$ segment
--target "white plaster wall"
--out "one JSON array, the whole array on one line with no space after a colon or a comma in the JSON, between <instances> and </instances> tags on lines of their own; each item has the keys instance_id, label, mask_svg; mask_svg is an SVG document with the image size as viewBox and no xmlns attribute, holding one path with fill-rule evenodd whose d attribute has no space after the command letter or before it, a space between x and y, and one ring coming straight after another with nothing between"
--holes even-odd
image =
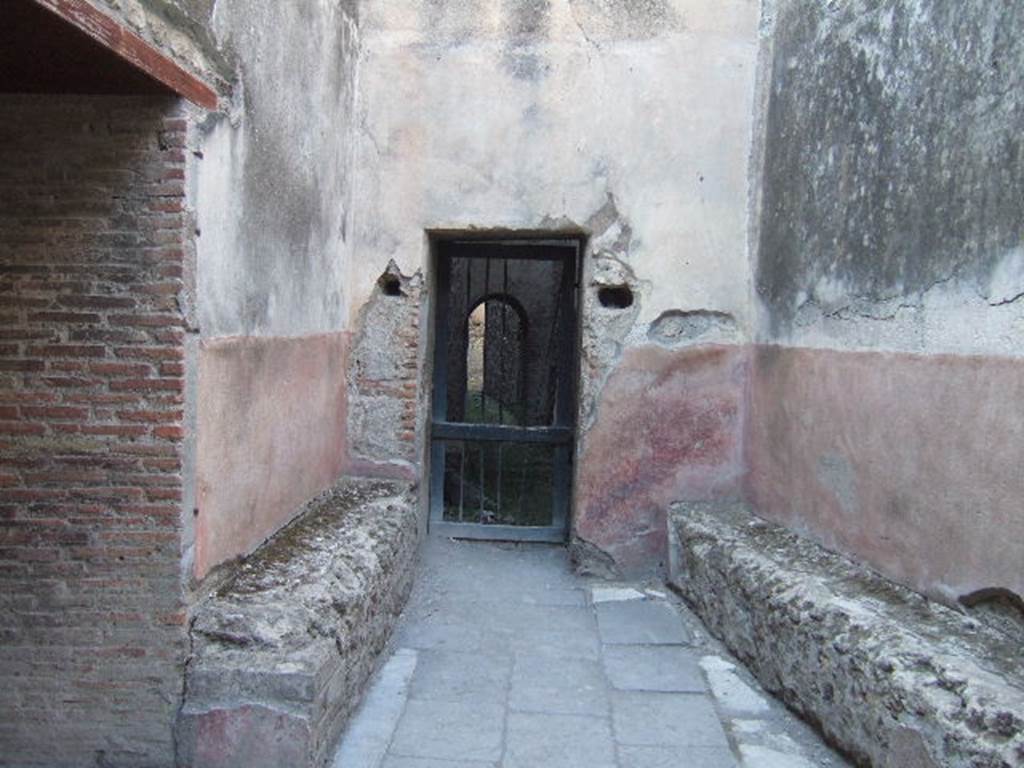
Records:
<instances>
[{"instance_id":1,"label":"white plaster wall","mask_svg":"<svg viewBox=\"0 0 1024 768\"><path fill-rule=\"evenodd\" d=\"M341 331L347 329L344 277L351 250L349 243L354 166L353 122L358 51L358 31L353 0L306 0L302 2L218 3L213 11L212 30L219 47L237 69L230 113L210 115L198 130L193 195L198 214L197 254L200 328L204 338L246 335L288 337Z\"/></svg>"},{"instance_id":2,"label":"white plaster wall","mask_svg":"<svg viewBox=\"0 0 1024 768\"><path fill-rule=\"evenodd\" d=\"M426 267L426 230L484 228L538 229L574 225L584 227L611 199L633 236L621 257L632 269L641 288L638 330L670 308L732 313L745 336L749 333L748 182L760 8L757 0L648 0L628 3L605 0L467 0L458 2L365 0L360 11L362 49L358 84L354 259L347 278L352 318L391 258L407 273Z\"/></svg>"}]
</instances>

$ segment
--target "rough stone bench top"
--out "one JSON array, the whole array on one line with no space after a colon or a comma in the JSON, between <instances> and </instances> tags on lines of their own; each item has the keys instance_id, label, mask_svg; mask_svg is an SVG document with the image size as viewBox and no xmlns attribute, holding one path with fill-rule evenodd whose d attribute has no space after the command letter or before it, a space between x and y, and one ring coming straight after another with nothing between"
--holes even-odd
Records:
<instances>
[{"instance_id":1,"label":"rough stone bench top","mask_svg":"<svg viewBox=\"0 0 1024 768\"><path fill-rule=\"evenodd\" d=\"M830 737L857 756L879 766L991 765L1000 767L1024 765L1024 649L1015 636L932 601L783 528L753 516L740 505L686 503L673 505L669 524L673 553L672 581L716 635L749 664L765 685L811 719L820 722Z\"/></svg>"},{"instance_id":2,"label":"rough stone bench top","mask_svg":"<svg viewBox=\"0 0 1024 768\"><path fill-rule=\"evenodd\" d=\"M203 654L244 650L249 661L261 650L271 654L284 647L293 651L325 639L345 645L346 633L355 617L346 614L346 607L366 592L367 580L389 562L414 503L409 494L409 485L391 481L348 479L312 501L304 513L238 566L237 572L196 609L192 629L195 640L203 645L194 650Z\"/></svg>"},{"instance_id":3,"label":"rough stone bench top","mask_svg":"<svg viewBox=\"0 0 1024 768\"><path fill-rule=\"evenodd\" d=\"M251 759L257 765L296 761L302 765L320 765L359 697L410 591L418 537L416 500L408 483L348 478L309 503L304 513L243 562L220 587L194 607L191 624L192 653L187 665L185 699L179 722L180 743L187 744L185 765L235 765ZM271 728L292 734L287 739L257 740L244 753L226 752L215 760L201 757L231 739L209 736L226 728L237 734L260 734Z\"/></svg>"}]
</instances>

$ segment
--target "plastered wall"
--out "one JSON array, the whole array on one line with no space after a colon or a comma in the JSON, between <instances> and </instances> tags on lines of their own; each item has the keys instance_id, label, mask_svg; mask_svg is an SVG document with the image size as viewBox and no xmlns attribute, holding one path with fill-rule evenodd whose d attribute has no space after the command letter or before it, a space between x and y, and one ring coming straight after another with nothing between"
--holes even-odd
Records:
<instances>
[{"instance_id":1,"label":"plastered wall","mask_svg":"<svg viewBox=\"0 0 1024 768\"><path fill-rule=\"evenodd\" d=\"M760 8L754 1L662 0L640 3L608 3L592 0L363 3L356 134L358 172L354 200L354 256L347 272L353 318L390 262L404 275L429 274L428 230L490 230L585 233L590 238L583 282L581 409L577 467L581 478L600 477L601 499L581 493L575 503L577 550L588 559L622 571L656 568L664 554L664 536L641 476L618 472L620 464L636 464L659 478L657 496L739 493L738 449L742 405L733 352L693 354L695 346L740 344L751 332L747 201ZM599 426L678 406L690 408L693 420L680 419L677 433L666 441L637 430L628 441ZM696 435L710 432L717 449L708 448L695 470L674 472L668 466L681 457L667 445ZM633 306L620 310L603 308L595 298L600 285L627 285L635 292ZM656 388L647 373L652 361L668 383L649 398L624 395L622 387ZM704 395L709 378L726 382L725 402Z\"/></svg>"},{"instance_id":2,"label":"plastered wall","mask_svg":"<svg viewBox=\"0 0 1024 768\"><path fill-rule=\"evenodd\" d=\"M353 147L351 135L359 44L356 12L352 3L319 0L307 3L217 4L209 18L209 34L233 70L232 101L224 113L209 116L197 126L192 158L192 200L197 212L198 312L198 489L194 575L202 579L214 566L251 551L295 514L303 503L341 477L346 457L346 362L349 344L345 266L351 258Z\"/></svg>"},{"instance_id":3,"label":"plastered wall","mask_svg":"<svg viewBox=\"0 0 1024 768\"><path fill-rule=\"evenodd\" d=\"M755 277L760 349L755 356L748 449L750 495L759 512L865 561L891 578L950 603L983 590L1024 594L1024 572L1021 462L1024 428L1020 415L1024 321L1024 159L1019 145L1024 106L1018 93L1024 55L1018 32L1024 24L1024 8L1015 3L931 3L912 0L834 4L787 0L773 5L774 30L766 50L767 109L763 116L764 158Z\"/></svg>"}]
</instances>

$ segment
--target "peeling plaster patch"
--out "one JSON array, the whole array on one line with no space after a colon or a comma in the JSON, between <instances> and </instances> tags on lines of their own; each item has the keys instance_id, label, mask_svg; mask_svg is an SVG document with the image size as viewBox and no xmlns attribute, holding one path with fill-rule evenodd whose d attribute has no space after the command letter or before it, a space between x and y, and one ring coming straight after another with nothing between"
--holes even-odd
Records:
<instances>
[{"instance_id":1,"label":"peeling plaster patch","mask_svg":"<svg viewBox=\"0 0 1024 768\"><path fill-rule=\"evenodd\" d=\"M625 346L634 340L636 320L641 311L642 295L651 288L648 283L638 279L628 261L633 242L633 227L619 210L615 194L609 191L603 204L586 220L585 229L590 232L589 251L593 256L585 260L582 281L587 288L583 292L582 325L581 376L579 398L579 427L582 434L592 426L596 417L596 406L603 388ZM605 308L598 297L601 288L627 287L633 294L632 304L627 308ZM599 167L594 174L601 175Z\"/></svg>"},{"instance_id":2,"label":"peeling plaster patch","mask_svg":"<svg viewBox=\"0 0 1024 768\"><path fill-rule=\"evenodd\" d=\"M630 336L641 310L640 284L630 267L610 251L597 254L588 264L591 274L583 299L583 319L582 368L580 399L580 427L582 431L588 430L596 418L596 406L605 383ZM632 305L624 308L606 308L599 299L601 289L628 286L634 295Z\"/></svg>"},{"instance_id":3,"label":"peeling plaster patch","mask_svg":"<svg viewBox=\"0 0 1024 768\"><path fill-rule=\"evenodd\" d=\"M693 341L711 342L734 341L737 334L737 326L734 316L728 313L703 310L688 311L680 310L670 310L661 314L656 320L652 322L648 331L648 339L664 346L671 347L681 346Z\"/></svg>"},{"instance_id":4,"label":"peeling plaster patch","mask_svg":"<svg viewBox=\"0 0 1024 768\"><path fill-rule=\"evenodd\" d=\"M415 462L417 454L416 435L420 430L417 396L419 368L419 318L423 280L420 272L407 276L403 275L395 262L391 261L377 283L376 289L360 313L349 365L349 443L355 458L384 464Z\"/></svg>"}]
</instances>

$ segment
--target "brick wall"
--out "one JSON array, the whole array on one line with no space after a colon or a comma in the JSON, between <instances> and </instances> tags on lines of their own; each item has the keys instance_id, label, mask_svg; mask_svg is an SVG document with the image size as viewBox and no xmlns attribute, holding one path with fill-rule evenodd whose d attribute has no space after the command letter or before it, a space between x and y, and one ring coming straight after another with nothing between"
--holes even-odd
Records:
<instances>
[{"instance_id":1,"label":"brick wall","mask_svg":"<svg viewBox=\"0 0 1024 768\"><path fill-rule=\"evenodd\" d=\"M392 265L361 312L350 358L349 383L349 435L351 454L351 470L353 474L413 477L418 473L418 450L417 431L423 427L418 421L419 406L418 395L420 368L420 312L423 286L421 276L404 277ZM384 281L392 286L393 296L383 290Z\"/></svg>"},{"instance_id":2,"label":"brick wall","mask_svg":"<svg viewBox=\"0 0 1024 768\"><path fill-rule=\"evenodd\" d=\"M183 662L186 652L181 570L183 468L184 318L179 299L185 286L185 122L176 101L159 97L0 96L0 610L4 617L0 630L0 765L172 765L171 724L181 696Z\"/></svg>"}]
</instances>

